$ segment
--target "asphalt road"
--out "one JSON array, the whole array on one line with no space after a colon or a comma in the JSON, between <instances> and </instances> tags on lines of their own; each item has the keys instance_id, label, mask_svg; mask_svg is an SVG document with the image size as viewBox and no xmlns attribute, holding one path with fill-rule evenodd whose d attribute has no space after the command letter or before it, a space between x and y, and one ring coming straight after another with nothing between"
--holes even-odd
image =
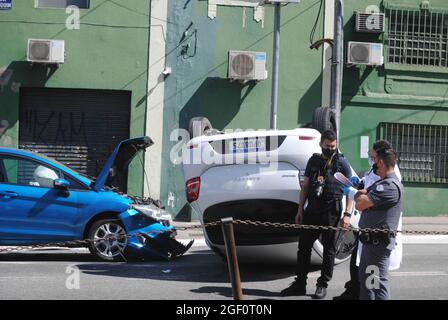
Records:
<instances>
[{"instance_id":1,"label":"asphalt road","mask_svg":"<svg viewBox=\"0 0 448 320\"><path fill-rule=\"evenodd\" d=\"M227 265L206 247L196 245L184 256L176 260L168 262L160 261L148 263L103 263L97 261L83 249L37 251L17 254L0 254L0 300L19 299L96 299L205 300L232 299L232 291L228 278ZM392 299L448 299L448 244L405 244L402 269L391 273ZM283 298L277 294L293 280L294 267L264 266L241 266L241 276L244 300L267 299L296 299L311 300L315 282L319 275L317 268L310 275L308 290L309 296ZM344 284L348 277L348 262L335 267L334 277L328 290L328 300L342 292Z\"/></svg>"}]
</instances>

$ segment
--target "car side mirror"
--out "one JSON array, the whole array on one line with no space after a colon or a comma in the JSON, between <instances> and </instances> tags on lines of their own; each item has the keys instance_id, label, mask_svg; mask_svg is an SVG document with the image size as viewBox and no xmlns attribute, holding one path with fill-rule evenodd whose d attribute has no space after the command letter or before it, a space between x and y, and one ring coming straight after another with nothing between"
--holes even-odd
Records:
<instances>
[{"instance_id":1,"label":"car side mirror","mask_svg":"<svg viewBox=\"0 0 448 320\"><path fill-rule=\"evenodd\" d=\"M54 179L53 185L54 189L60 190L63 191L68 191L70 186L70 182L64 179L56 179L55 181Z\"/></svg>"}]
</instances>

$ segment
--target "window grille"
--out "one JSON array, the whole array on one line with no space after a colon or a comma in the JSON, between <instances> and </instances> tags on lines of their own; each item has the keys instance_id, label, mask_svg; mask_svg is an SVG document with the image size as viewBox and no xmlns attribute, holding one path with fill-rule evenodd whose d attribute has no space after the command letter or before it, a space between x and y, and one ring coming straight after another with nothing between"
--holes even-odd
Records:
<instances>
[{"instance_id":1,"label":"window grille","mask_svg":"<svg viewBox=\"0 0 448 320\"><path fill-rule=\"evenodd\" d=\"M36 3L35 7L38 8L66 8L69 6L76 6L81 9L88 9L90 6L90 0L36 0L35 4Z\"/></svg>"},{"instance_id":2,"label":"window grille","mask_svg":"<svg viewBox=\"0 0 448 320\"><path fill-rule=\"evenodd\" d=\"M387 41L388 47L388 62L392 64L400 64L420 66L440 67L444 68L448 68L448 12L434 12L427 10L419 10L391 8L387 8L386 13L388 20L388 37Z\"/></svg>"},{"instance_id":3,"label":"window grille","mask_svg":"<svg viewBox=\"0 0 448 320\"><path fill-rule=\"evenodd\" d=\"M400 160L399 165L404 181L413 182L448 183L448 126L426 125L414 124L380 123L380 137L391 142L398 154Z\"/></svg>"}]
</instances>

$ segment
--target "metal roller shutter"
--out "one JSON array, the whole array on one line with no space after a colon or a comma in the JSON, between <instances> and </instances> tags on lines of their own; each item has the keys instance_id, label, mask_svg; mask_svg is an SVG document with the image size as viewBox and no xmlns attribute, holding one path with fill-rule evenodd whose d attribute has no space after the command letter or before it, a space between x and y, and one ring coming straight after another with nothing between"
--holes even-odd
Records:
<instances>
[{"instance_id":1,"label":"metal roller shutter","mask_svg":"<svg viewBox=\"0 0 448 320\"><path fill-rule=\"evenodd\" d=\"M119 142L129 137L131 92L125 91L45 88L25 88L20 90L19 143L19 148L35 151L56 159L81 173L94 177L98 175L103 165L112 151ZM126 182L122 182L119 186L121 190L126 191Z\"/></svg>"}]
</instances>

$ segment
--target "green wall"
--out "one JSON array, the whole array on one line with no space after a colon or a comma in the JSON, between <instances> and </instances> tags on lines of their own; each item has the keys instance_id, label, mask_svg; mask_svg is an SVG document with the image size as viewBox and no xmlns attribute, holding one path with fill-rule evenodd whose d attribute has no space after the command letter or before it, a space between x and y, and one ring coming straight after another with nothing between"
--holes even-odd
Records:
<instances>
[{"instance_id":1,"label":"green wall","mask_svg":"<svg viewBox=\"0 0 448 320\"><path fill-rule=\"evenodd\" d=\"M35 0L13 0L13 10L0 10L0 68L7 68L13 72L12 77L0 92L0 120L8 120L10 127L0 140L0 145L7 144L14 147L18 146L18 117L19 95L17 91L10 88L13 83L19 83L23 86L30 86L60 88L72 88L126 90L132 91L131 120L130 137L145 135L148 57L150 0L131 0L122 4L115 1L103 0L91 0L90 9L81 9L81 26L79 30L68 30L64 23L69 16L64 9L34 9ZM66 62L52 73L40 66L31 67L26 61L27 38L61 39L66 41ZM129 171L129 194L142 195L143 181L141 162L134 161Z\"/></svg>"},{"instance_id":2,"label":"green wall","mask_svg":"<svg viewBox=\"0 0 448 320\"><path fill-rule=\"evenodd\" d=\"M370 136L370 144L378 138L378 126L380 122L388 122L422 124L448 125L448 98L447 93L448 77L446 68L436 69L429 69L425 67L407 67L394 68L386 62L386 66L377 68L357 66L344 69L343 109L341 120L341 145L345 154L349 159L353 167L357 170L368 170L367 159L360 159L360 136ZM405 202L404 215L411 216L448 214L448 208L444 202L448 194L447 184L405 183ZM360 0L345 1L345 41L360 41L383 42L383 36L363 34L353 32L354 28L353 11L363 11L370 5L378 5L381 9L384 1ZM387 2L391 4L402 4L412 7L418 7L422 1L401 0ZM430 0L430 7L443 8L448 11L448 3L444 0Z\"/></svg>"},{"instance_id":3,"label":"green wall","mask_svg":"<svg viewBox=\"0 0 448 320\"><path fill-rule=\"evenodd\" d=\"M163 163L162 174L161 197L165 204L169 197L174 206L172 211L176 214L190 214L190 208L185 203L183 175L179 164L173 164L170 159L170 151L177 142L170 140L170 133L177 128L187 128L189 119L196 116L207 116L216 129L268 129L270 124L270 106L272 71L273 25L274 11L272 7L266 8L264 23L257 23L253 18L253 9L249 8L218 6L216 19L208 19L207 1L184 1L170 0L168 10L167 65L172 67L173 72L165 81ZM282 16L278 113L278 129L296 128L311 122L313 109L321 104L322 86L321 74L322 68L322 50L309 50L309 35L317 16L320 0L303 0L300 4L283 7L281 12ZM268 80L242 85L238 83L230 83L227 77L228 53L230 49L237 50L262 51L267 53ZM315 41L323 37L323 15L316 31ZM244 11L247 18L243 27L243 18Z\"/></svg>"}]
</instances>

